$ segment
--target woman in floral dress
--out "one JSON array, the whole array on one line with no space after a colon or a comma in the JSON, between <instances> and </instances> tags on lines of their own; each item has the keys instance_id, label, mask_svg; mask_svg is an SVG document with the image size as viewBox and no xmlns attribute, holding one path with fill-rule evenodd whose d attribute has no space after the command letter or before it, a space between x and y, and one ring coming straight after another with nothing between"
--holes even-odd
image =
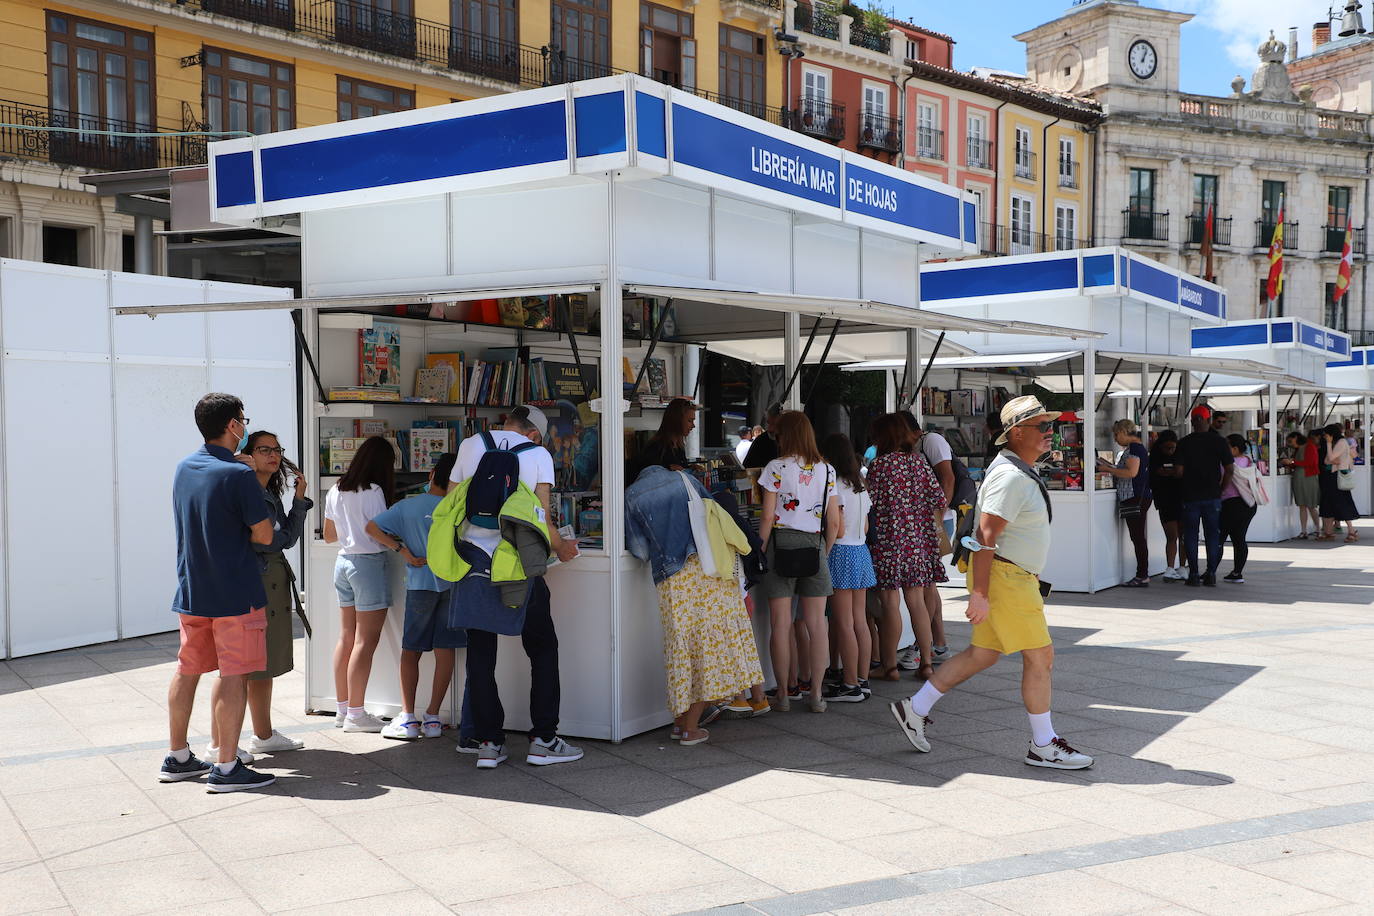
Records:
<instances>
[{"instance_id":1,"label":"woman in floral dress","mask_svg":"<svg viewBox=\"0 0 1374 916\"><path fill-rule=\"evenodd\" d=\"M904 596L913 621L920 654L918 677L928 679L933 672L931 661L932 632L924 601L924 586L947 581L935 526L936 513L945 509L944 493L926 459L915 448L915 438L908 425L896 414L887 414L875 420L871 435L878 454L868 471L867 487L873 501L870 546L884 613L879 622L881 679L898 680L896 655L902 627L900 597Z\"/></svg>"}]
</instances>

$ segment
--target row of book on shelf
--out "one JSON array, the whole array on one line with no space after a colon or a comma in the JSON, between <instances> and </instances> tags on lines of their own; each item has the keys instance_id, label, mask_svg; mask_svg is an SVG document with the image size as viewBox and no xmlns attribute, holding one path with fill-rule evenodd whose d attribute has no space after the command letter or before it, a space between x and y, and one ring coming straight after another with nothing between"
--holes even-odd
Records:
<instances>
[{"instance_id":1,"label":"row of book on shelf","mask_svg":"<svg viewBox=\"0 0 1374 916\"><path fill-rule=\"evenodd\" d=\"M995 416L1013 395L1004 387L943 389L928 387L921 390L922 411L924 415L967 417L980 417L988 415L990 410Z\"/></svg>"}]
</instances>

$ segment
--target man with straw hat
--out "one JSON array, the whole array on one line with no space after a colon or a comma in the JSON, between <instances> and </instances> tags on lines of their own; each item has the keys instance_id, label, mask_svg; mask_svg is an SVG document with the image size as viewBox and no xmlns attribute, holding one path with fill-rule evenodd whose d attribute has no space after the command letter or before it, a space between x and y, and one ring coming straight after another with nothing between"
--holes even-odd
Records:
<instances>
[{"instance_id":1,"label":"man with straw hat","mask_svg":"<svg viewBox=\"0 0 1374 916\"><path fill-rule=\"evenodd\" d=\"M988 470L978 497L973 532L961 542L968 551L967 580L970 594L966 615L973 625L970 647L945 663L914 696L891 704L891 711L907 738L919 752L931 751L924 732L932 706L948 691L975 674L994 665L1000 656L1020 652L1023 660L1022 693L1033 734L1024 761L1027 765L1061 769L1083 769L1092 765L1093 758L1072 748L1052 727L1050 708L1053 647L1044 613L1042 585L1038 577L1046 565L1050 546L1050 505L1047 491L1031 465L1051 448L1053 421L1059 412L1047 410L1035 396L1023 396L1010 400L1000 412L1004 430L995 442L1003 448Z\"/></svg>"}]
</instances>

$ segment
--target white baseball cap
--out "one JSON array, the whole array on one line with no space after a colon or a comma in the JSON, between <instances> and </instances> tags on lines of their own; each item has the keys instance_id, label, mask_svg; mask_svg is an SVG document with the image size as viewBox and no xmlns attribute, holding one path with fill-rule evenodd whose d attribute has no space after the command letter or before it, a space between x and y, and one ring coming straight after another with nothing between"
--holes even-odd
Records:
<instances>
[{"instance_id":1,"label":"white baseball cap","mask_svg":"<svg viewBox=\"0 0 1374 916\"><path fill-rule=\"evenodd\" d=\"M521 405L512 412L512 416L524 419L535 426L541 437L547 437L548 421L547 416L540 408L530 405Z\"/></svg>"}]
</instances>

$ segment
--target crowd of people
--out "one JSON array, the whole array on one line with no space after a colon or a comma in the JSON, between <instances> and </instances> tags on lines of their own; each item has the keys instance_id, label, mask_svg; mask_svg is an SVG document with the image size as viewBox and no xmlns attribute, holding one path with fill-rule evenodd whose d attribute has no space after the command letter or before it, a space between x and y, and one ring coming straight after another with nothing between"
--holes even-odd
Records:
<instances>
[{"instance_id":1,"label":"crowd of people","mask_svg":"<svg viewBox=\"0 0 1374 916\"><path fill-rule=\"evenodd\" d=\"M789 710L794 701L822 714L831 702L862 703L873 694L869 679L896 680L909 669L924 686L891 707L894 720L916 750L928 751L929 711L944 694L1007 654L1023 655L1022 693L1031 732L1026 764L1075 770L1093 764L1054 731L1049 709L1053 649L1043 610L1052 506L1034 463L1048 450L1057 413L1024 395L1010 400L990 426L996 449L979 488L944 439L903 410L875 418L863 460L842 432L818 442L808 416L774 405L738 451L745 468L756 468L763 502L757 529L743 519L732 493L710 493L689 470L685 442L695 426L696 406L682 398L669 404L658 432L627 466L626 548L649 565L658 594L672 739L687 747L710 740L708 725L724 713L750 717ZM500 429L467 438L437 462L423 494L397 501L394 446L380 436L367 439L324 501L323 537L339 547L334 573L340 633L334 652L337 728L400 740L436 738L459 647L467 650L458 750L488 770L507 760L504 714L495 674L498 635L519 636L530 663L528 764L575 762L583 753L558 735L560 692L558 642L544 575L551 563L575 558L577 546L548 523L554 474L544 412L528 404L512 410ZM194 417L206 444L179 464L173 481L181 648L169 694L170 746L158 778L172 782L207 776L210 792L230 792L269 786L275 777L250 768L257 755L301 748L271 724L272 679L292 670L292 609L305 617L284 552L299 541L312 504L304 475L269 431L251 432L239 398L216 392L198 402ZM1225 581L1244 582L1248 527L1267 494L1244 437L1221 434L1226 418L1201 405L1190 413L1191 435L1162 431L1147 449L1131 419L1113 424L1119 456L1098 466L1112 477L1137 562L1131 588L1150 584L1147 515L1156 507L1166 538L1166 581L1215 586L1224 542L1231 541L1233 566ZM1303 536L1330 541L1342 521L1355 541L1353 500L1341 480L1353 461L1339 425L1287 437ZM406 563L400 714L387 722L366 710L367 687L392 596L388 553ZM940 593L950 553L967 580L971 645L956 656L946 647ZM199 676L216 670L211 738L204 762L188 746L187 731ZM775 687L767 690L751 617L762 614ZM423 715L416 714L422 654L434 655L434 677ZM238 744L246 709L254 735L247 750ZM903 604L915 637L903 651Z\"/></svg>"}]
</instances>

